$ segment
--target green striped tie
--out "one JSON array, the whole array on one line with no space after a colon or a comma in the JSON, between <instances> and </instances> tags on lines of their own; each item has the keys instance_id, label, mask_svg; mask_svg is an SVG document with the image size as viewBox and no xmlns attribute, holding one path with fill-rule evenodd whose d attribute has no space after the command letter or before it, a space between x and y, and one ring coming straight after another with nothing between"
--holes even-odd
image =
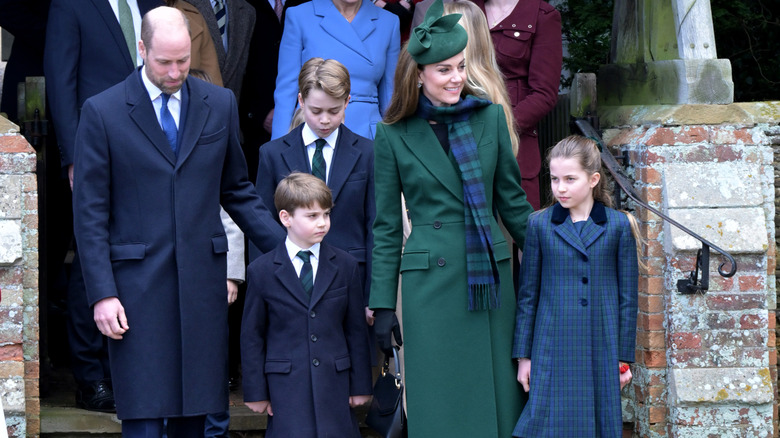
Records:
<instances>
[{"instance_id":1,"label":"green striped tie","mask_svg":"<svg viewBox=\"0 0 780 438\"><path fill-rule=\"evenodd\" d=\"M316 149L312 161L312 174L317 177L326 182L326 165L323 154L323 147L327 144L325 140L320 138L315 141Z\"/></svg>"},{"instance_id":2,"label":"green striped tie","mask_svg":"<svg viewBox=\"0 0 780 438\"><path fill-rule=\"evenodd\" d=\"M310 260L312 253L311 251L306 251L302 250L297 253L297 257L303 260L303 265L300 272L300 278L303 288L307 296L310 300L312 294L313 288L313 273L312 266Z\"/></svg>"},{"instance_id":3,"label":"green striped tie","mask_svg":"<svg viewBox=\"0 0 780 438\"><path fill-rule=\"evenodd\" d=\"M133 65L137 65L136 38L134 24L130 8L126 0L118 0L119 23L127 45Z\"/></svg>"}]
</instances>

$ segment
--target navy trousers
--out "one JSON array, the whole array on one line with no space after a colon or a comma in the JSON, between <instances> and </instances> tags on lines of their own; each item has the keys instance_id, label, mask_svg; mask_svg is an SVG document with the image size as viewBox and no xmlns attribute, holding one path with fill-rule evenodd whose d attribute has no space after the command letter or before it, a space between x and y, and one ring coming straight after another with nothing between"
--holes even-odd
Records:
<instances>
[{"instance_id":1,"label":"navy trousers","mask_svg":"<svg viewBox=\"0 0 780 438\"><path fill-rule=\"evenodd\" d=\"M122 434L123 438L162 438L167 425L167 438L204 438L204 423L205 415L200 416L186 417L174 417L165 419L161 418L149 419L135 419L122 421Z\"/></svg>"}]
</instances>

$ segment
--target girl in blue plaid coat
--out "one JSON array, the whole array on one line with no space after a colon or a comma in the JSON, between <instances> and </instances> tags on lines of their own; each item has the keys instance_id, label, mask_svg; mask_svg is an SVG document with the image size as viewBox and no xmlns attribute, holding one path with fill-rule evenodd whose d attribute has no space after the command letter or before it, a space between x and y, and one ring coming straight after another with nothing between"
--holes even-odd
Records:
<instances>
[{"instance_id":1,"label":"girl in blue plaid coat","mask_svg":"<svg viewBox=\"0 0 780 438\"><path fill-rule=\"evenodd\" d=\"M600 153L595 141L579 136L571 136L558 143L548 155L552 192L557 202L551 207L532 214L529 219L522 263L522 283L519 291L513 357L518 359L518 380L530 395L512 434L517 437L621 437L622 429L620 390L632 377L627 363L634 362L637 309L638 255L636 220L631 216L610 208L611 198L601 174Z\"/></svg>"}]
</instances>

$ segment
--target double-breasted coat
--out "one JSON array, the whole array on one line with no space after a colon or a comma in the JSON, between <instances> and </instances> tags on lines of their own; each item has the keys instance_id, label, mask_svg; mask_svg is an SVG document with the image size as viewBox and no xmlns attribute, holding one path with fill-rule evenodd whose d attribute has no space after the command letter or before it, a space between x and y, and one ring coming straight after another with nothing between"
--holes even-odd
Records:
<instances>
[{"instance_id":1,"label":"double-breasted coat","mask_svg":"<svg viewBox=\"0 0 780 438\"><path fill-rule=\"evenodd\" d=\"M361 282L365 285L364 304L368 305L368 279L373 241L372 227L376 213L374 198L374 184L373 171L374 161L373 142L357 135L341 124L331 167L328 171L327 185L332 191L334 206L331 212L331 227L324 241L349 253L358 261L361 274ZM294 171L311 173L310 163L302 136L303 123L291 132L283 137L265 144L260 150L260 156L256 181L256 189L270 211L275 211L273 194L279 182Z\"/></svg>"},{"instance_id":2,"label":"double-breasted coat","mask_svg":"<svg viewBox=\"0 0 780 438\"><path fill-rule=\"evenodd\" d=\"M178 155L174 154L158 121L138 69L123 82L88 100L84 105L76 142L74 193L74 222L90 306L107 297L118 297L125 310L129 327L122 340L109 340L109 354L119 419L133 419L199 415L227 410L228 402L226 264L227 240L220 216L220 204L260 250L271 251L285 236L246 177L246 167L240 146L237 107L232 91L189 77L183 86Z\"/></svg>"},{"instance_id":3,"label":"double-breasted coat","mask_svg":"<svg viewBox=\"0 0 780 438\"><path fill-rule=\"evenodd\" d=\"M322 242L311 300L307 297L283 242L273 251L252 262L248 269L248 283L241 337L244 400L249 401L270 400L274 416L269 418L267 437L327 438L331 437L360 438L357 421L349 405L349 396L371 394L371 371L360 276L356 261L345 252Z\"/></svg>"},{"instance_id":4,"label":"double-breasted coat","mask_svg":"<svg viewBox=\"0 0 780 438\"><path fill-rule=\"evenodd\" d=\"M529 202L538 210L541 206L539 180L539 174L541 170L541 155L538 142L538 123L556 106L562 65L562 48L561 17L559 12L543 0L519 0L514 8L505 19L491 28L490 32L495 49L497 62L505 80L514 118L517 124L520 143L517 158L523 177L523 188L526 190ZM485 11L485 0L472 0L484 11Z\"/></svg>"},{"instance_id":5,"label":"double-breasted coat","mask_svg":"<svg viewBox=\"0 0 780 438\"><path fill-rule=\"evenodd\" d=\"M375 127L392 98L393 78L400 48L400 27L398 17L392 13L377 7L372 2L364 1L350 24L336 8L331 0L313 0L286 10L284 28L279 52L278 73L274 95L275 104L272 133L273 140L288 133L297 103L299 73L303 64L312 57L337 60L349 70L351 85L351 100L346 109L344 124L357 134L370 139L374 137Z\"/></svg>"},{"instance_id":6,"label":"double-breasted coat","mask_svg":"<svg viewBox=\"0 0 780 438\"><path fill-rule=\"evenodd\" d=\"M374 245L370 308L395 309L399 271L402 276L403 327L409 437L509 437L522 406L521 389L516 380L516 367L511 359L512 335L515 318L515 295L512 283L509 246L495 220L491 220L492 244L500 275L501 307L495 310L468 311L468 303L463 188L458 167L451 155L446 155L428 121L413 116L391 125L378 124L375 142L375 177L377 216L374 226ZM520 185L521 176L513 157L504 113L499 105L490 105L474 112L469 119L477 145L488 210L498 212L511 235L521 244L524 240L527 217L532 210ZM402 253L403 226L400 198L404 195L413 228Z\"/></svg>"},{"instance_id":7,"label":"double-breasted coat","mask_svg":"<svg viewBox=\"0 0 780 438\"><path fill-rule=\"evenodd\" d=\"M627 216L596 202L581 232L577 231L566 209L558 204L530 216L522 264L522 281L517 304L517 321L513 357L531 358L531 370L529 399L514 431L516 437L621 437L622 425L618 362L634 362L635 355L638 273L636 245Z\"/></svg>"}]
</instances>

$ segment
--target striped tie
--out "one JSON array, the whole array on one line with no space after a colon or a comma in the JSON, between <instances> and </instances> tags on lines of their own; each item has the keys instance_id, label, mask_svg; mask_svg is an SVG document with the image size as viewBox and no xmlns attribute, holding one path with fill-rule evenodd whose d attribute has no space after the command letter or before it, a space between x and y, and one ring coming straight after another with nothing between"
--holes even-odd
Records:
<instances>
[{"instance_id":1,"label":"striped tie","mask_svg":"<svg viewBox=\"0 0 780 438\"><path fill-rule=\"evenodd\" d=\"M128 48L133 65L137 65L136 38L134 24L131 10L126 0L119 0L118 2L119 22L124 38Z\"/></svg>"},{"instance_id":2,"label":"striped tie","mask_svg":"<svg viewBox=\"0 0 780 438\"><path fill-rule=\"evenodd\" d=\"M306 250L302 250L297 253L297 257L303 260L303 265L300 272L300 279L304 290L308 298L310 299L312 294L313 288L313 272L311 263L310 258L313 252Z\"/></svg>"},{"instance_id":3,"label":"striped tie","mask_svg":"<svg viewBox=\"0 0 780 438\"><path fill-rule=\"evenodd\" d=\"M214 10L217 21L218 26L221 36L225 36L226 16L226 12L224 6L223 0L215 0Z\"/></svg>"},{"instance_id":4,"label":"striped tie","mask_svg":"<svg viewBox=\"0 0 780 438\"><path fill-rule=\"evenodd\" d=\"M323 154L323 147L327 144L325 140L321 138L318 138L315 143L316 149L312 161L312 175L317 177L326 182L326 165Z\"/></svg>"}]
</instances>

